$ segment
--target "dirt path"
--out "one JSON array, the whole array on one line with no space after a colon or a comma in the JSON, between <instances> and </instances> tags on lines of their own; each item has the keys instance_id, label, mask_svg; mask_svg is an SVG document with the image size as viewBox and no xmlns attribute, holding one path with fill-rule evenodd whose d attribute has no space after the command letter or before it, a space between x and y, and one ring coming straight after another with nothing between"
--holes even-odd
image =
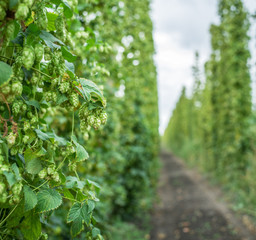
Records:
<instances>
[{"instance_id":1,"label":"dirt path","mask_svg":"<svg viewBox=\"0 0 256 240\"><path fill-rule=\"evenodd\" d=\"M151 240L256 240L256 233L250 232L240 219L227 209L226 204L219 200L218 190L214 189L197 173L191 170L187 170L183 163L169 153L162 153L161 157L163 166L160 180L158 193L160 202L155 208L153 216L153 228L151 234Z\"/></svg>"}]
</instances>

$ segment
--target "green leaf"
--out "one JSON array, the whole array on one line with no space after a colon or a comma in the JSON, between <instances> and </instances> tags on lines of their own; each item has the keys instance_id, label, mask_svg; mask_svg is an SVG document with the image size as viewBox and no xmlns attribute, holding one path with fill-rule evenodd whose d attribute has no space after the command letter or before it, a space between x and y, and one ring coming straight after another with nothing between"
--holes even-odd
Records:
<instances>
[{"instance_id":1,"label":"green leaf","mask_svg":"<svg viewBox=\"0 0 256 240\"><path fill-rule=\"evenodd\" d=\"M26 143L30 144L36 139L36 135L34 131L32 129L28 129L26 132L26 134L29 138L28 142Z\"/></svg>"},{"instance_id":2,"label":"green leaf","mask_svg":"<svg viewBox=\"0 0 256 240\"><path fill-rule=\"evenodd\" d=\"M38 101L34 100L29 100L31 101L26 101L24 102L28 105L33 106L38 109L40 109L40 103Z\"/></svg>"},{"instance_id":3,"label":"green leaf","mask_svg":"<svg viewBox=\"0 0 256 240\"><path fill-rule=\"evenodd\" d=\"M35 40L35 36L38 36L40 34L40 30L38 26L36 24L32 23L31 25L30 23L26 30L26 35L32 38L30 41L34 41ZM31 36L32 35L34 36Z\"/></svg>"},{"instance_id":4,"label":"green leaf","mask_svg":"<svg viewBox=\"0 0 256 240\"><path fill-rule=\"evenodd\" d=\"M62 0L64 8L64 14L66 18L71 18L73 16L73 12L71 8L66 0Z\"/></svg>"},{"instance_id":5,"label":"green leaf","mask_svg":"<svg viewBox=\"0 0 256 240\"><path fill-rule=\"evenodd\" d=\"M76 157L78 162L83 161L89 158L89 155L82 145L79 144L76 139L75 136L72 136L72 140L76 146Z\"/></svg>"},{"instance_id":6,"label":"green leaf","mask_svg":"<svg viewBox=\"0 0 256 240\"><path fill-rule=\"evenodd\" d=\"M95 207L95 202L91 200L88 200L88 213L91 213Z\"/></svg>"},{"instance_id":7,"label":"green leaf","mask_svg":"<svg viewBox=\"0 0 256 240\"><path fill-rule=\"evenodd\" d=\"M36 195L29 186L25 185L23 189L24 193L25 205L25 211L28 211L32 209L36 206L37 202L37 197Z\"/></svg>"},{"instance_id":8,"label":"green leaf","mask_svg":"<svg viewBox=\"0 0 256 240\"><path fill-rule=\"evenodd\" d=\"M31 149L27 149L24 153L24 158L26 162L30 161L35 158L34 153Z\"/></svg>"},{"instance_id":9,"label":"green leaf","mask_svg":"<svg viewBox=\"0 0 256 240\"><path fill-rule=\"evenodd\" d=\"M82 87L82 89L78 88L78 89L82 94L87 101L90 101L92 97L96 97L99 101L101 101L103 105L105 105L104 100L103 94L102 93L98 87L95 83L89 80L81 78L79 81Z\"/></svg>"},{"instance_id":10,"label":"green leaf","mask_svg":"<svg viewBox=\"0 0 256 240\"><path fill-rule=\"evenodd\" d=\"M15 7L19 2L19 0L9 0L9 9L11 9Z\"/></svg>"},{"instance_id":11,"label":"green leaf","mask_svg":"<svg viewBox=\"0 0 256 240\"><path fill-rule=\"evenodd\" d=\"M4 62L0 61L0 87L5 83L7 83L9 81L12 74L13 73L12 70L11 66L7 64Z\"/></svg>"},{"instance_id":12,"label":"green leaf","mask_svg":"<svg viewBox=\"0 0 256 240\"><path fill-rule=\"evenodd\" d=\"M75 237L76 236L83 231L84 227L83 226L82 217L79 217L72 223L71 228L71 233L72 237Z\"/></svg>"},{"instance_id":13,"label":"green leaf","mask_svg":"<svg viewBox=\"0 0 256 240\"><path fill-rule=\"evenodd\" d=\"M51 12L47 12L48 25L47 28L49 31L54 31L56 30L55 23L56 18L57 20L58 14Z\"/></svg>"},{"instance_id":14,"label":"green leaf","mask_svg":"<svg viewBox=\"0 0 256 240\"><path fill-rule=\"evenodd\" d=\"M73 188L83 189L85 185L85 182L84 181L80 181L77 177L69 176L66 179L66 186L68 189Z\"/></svg>"},{"instance_id":15,"label":"green leaf","mask_svg":"<svg viewBox=\"0 0 256 240\"><path fill-rule=\"evenodd\" d=\"M41 224L39 215L34 213L32 210L31 212L27 213L25 218L22 222L20 227L22 234L23 232L24 238L26 240L38 240L41 235Z\"/></svg>"},{"instance_id":16,"label":"green leaf","mask_svg":"<svg viewBox=\"0 0 256 240\"><path fill-rule=\"evenodd\" d=\"M67 223L69 223L73 221L80 216L81 216L81 211L82 207L81 203L75 202L77 203L74 203L72 207L70 209L68 213L67 219Z\"/></svg>"},{"instance_id":17,"label":"green leaf","mask_svg":"<svg viewBox=\"0 0 256 240\"><path fill-rule=\"evenodd\" d=\"M77 58L77 56L73 55L66 47L62 46L61 49L63 58L69 62L74 62Z\"/></svg>"},{"instance_id":18,"label":"green leaf","mask_svg":"<svg viewBox=\"0 0 256 240\"><path fill-rule=\"evenodd\" d=\"M24 201L21 201L9 217L7 221L7 226L8 228L12 228L18 226L20 222L20 221L24 215Z\"/></svg>"},{"instance_id":19,"label":"green leaf","mask_svg":"<svg viewBox=\"0 0 256 240\"><path fill-rule=\"evenodd\" d=\"M73 222L77 222L77 220L82 221L83 221L88 225L89 225L91 216L89 212L88 211L88 207L85 203L85 202L80 203L76 202L77 203L74 203L70 210L69 209L67 220L68 223Z\"/></svg>"},{"instance_id":20,"label":"green leaf","mask_svg":"<svg viewBox=\"0 0 256 240\"><path fill-rule=\"evenodd\" d=\"M52 133L49 132L47 133L42 132L40 129L35 129L35 131L38 137L43 140L45 141L50 139L54 139L57 142L61 144L59 145L66 145L67 143L67 142L64 138L57 136L54 132Z\"/></svg>"},{"instance_id":21,"label":"green leaf","mask_svg":"<svg viewBox=\"0 0 256 240\"><path fill-rule=\"evenodd\" d=\"M12 167L12 169L15 174L15 176L18 181L21 180L21 175L20 177L19 169L16 164L17 163L12 164L11 169Z\"/></svg>"},{"instance_id":22,"label":"green leaf","mask_svg":"<svg viewBox=\"0 0 256 240\"><path fill-rule=\"evenodd\" d=\"M53 210L57 208L61 205L62 201L62 198L60 194L56 190L48 188L42 190L37 193L37 197L38 203L36 207L36 212L40 212L39 213L50 211Z\"/></svg>"},{"instance_id":23,"label":"green leaf","mask_svg":"<svg viewBox=\"0 0 256 240\"><path fill-rule=\"evenodd\" d=\"M38 137L43 140L45 141L49 139L50 138L47 133L42 132L40 129L35 129L35 131Z\"/></svg>"},{"instance_id":24,"label":"green leaf","mask_svg":"<svg viewBox=\"0 0 256 240\"><path fill-rule=\"evenodd\" d=\"M35 158L27 162L26 163L26 169L28 173L33 174L38 174L42 169L41 161L39 159Z\"/></svg>"},{"instance_id":25,"label":"green leaf","mask_svg":"<svg viewBox=\"0 0 256 240\"><path fill-rule=\"evenodd\" d=\"M60 43L58 44L64 45L64 43L58 39L48 32L42 30L39 36L40 36L41 39L44 40L45 44L52 49L57 48L59 49L60 47L59 45L55 44L55 42Z\"/></svg>"},{"instance_id":26,"label":"green leaf","mask_svg":"<svg viewBox=\"0 0 256 240\"><path fill-rule=\"evenodd\" d=\"M59 105L64 102L68 100L68 98L64 95L59 94L58 93L57 98L56 104Z\"/></svg>"},{"instance_id":27,"label":"green leaf","mask_svg":"<svg viewBox=\"0 0 256 240\"><path fill-rule=\"evenodd\" d=\"M90 186L92 186L92 185L98 189L101 189L101 186L97 183L88 179L86 179L87 184Z\"/></svg>"},{"instance_id":28,"label":"green leaf","mask_svg":"<svg viewBox=\"0 0 256 240\"><path fill-rule=\"evenodd\" d=\"M65 60L65 66L67 70L67 72L71 78L74 78L75 74L75 69L74 64L69 62Z\"/></svg>"},{"instance_id":29,"label":"green leaf","mask_svg":"<svg viewBox=\"0 0 256 240\"><path fill-rule=\"evenodd\" d=\"M63 194L65 198L69 199L70 200L75 200L74 196L73 195L68 189L64 188L62 191Z\"/></svg>"},{"instance_id":30,"label":"green leaf","mask_svg":"<svg viewBox=\"0 0 256 240\"><path fill-rule=\"evenodd\" d=\"M37 158L36 154L31 149L27 149L24 154L25 163L27 172L31 174L35 174L39 173L42 169L41 161L38 159Z\"/></svg>"},{"instance_id":31,"label":"green leaf","mask_svg":"<svg viewBox=\"0 0 256 240\"><path fill-rule=\"evenodd\" d=\"M99 229L94 227L92 230L92 237L94 237L92 238L97 237L98 234L100 234L100 230Z\"/></svg>"},{"instance_id":32,"label":"green leaf","mask_svg":"<svg viewBox=\"0 0 256 240\"><path fill-rule=\"evenodd\" d=\"M4 171L3 173L5 176L9 185L10 185L10 187L16 183L17 181L17 180L14 174L11 172Z\"/></svg>"}]
</instances>

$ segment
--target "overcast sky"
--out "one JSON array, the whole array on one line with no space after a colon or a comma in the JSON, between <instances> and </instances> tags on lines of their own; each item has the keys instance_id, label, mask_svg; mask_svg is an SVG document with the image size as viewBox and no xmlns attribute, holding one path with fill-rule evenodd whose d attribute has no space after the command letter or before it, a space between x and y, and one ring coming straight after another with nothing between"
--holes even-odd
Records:
<instances>
[{"instance_id":1,"label":"overcast sky","mask_svg":"<svg viewBox=\"0 0 256 240\"><path fill-rule=\"evenodd\" d=\"M190 89L193 83L191 68L194 62L194 55L195 51L199 51L200 57L200 62L202 66L209 57L211 51L210 46L210 41L209 28L211 23L218 23L217 8L217 0L153 0L152 5L152 15L154 27L154 36L156 51L155 61L157 66L158 74L159 105L160 117L160 133L163 133L180 94L183 85ZM256 0L245 0L246 5L252 12L256 10ZM251 48L256 50L255 42L251 42ZM255 39L256 30L254 26L252 35Z\"/></svg>"}]
</instances>

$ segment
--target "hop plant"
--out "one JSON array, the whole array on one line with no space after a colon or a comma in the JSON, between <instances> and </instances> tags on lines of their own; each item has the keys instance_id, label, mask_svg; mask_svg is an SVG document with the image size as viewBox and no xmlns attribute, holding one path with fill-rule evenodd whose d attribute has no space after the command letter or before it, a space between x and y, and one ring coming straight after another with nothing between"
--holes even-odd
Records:
<instances>
[{"instance_id":1,"label":"hop plant","mask_svg":"<svg viewBox=\"0 0 256 240\"><path fill-rule=\"evenodd\" d=\"M79 98L77 93L74 92L70 94L70 102L72 106L77 107L79 104Z\"/></svg>"},{"instance_id":2,"label":"hop plant","mask_svg":"<svg viewBox=\"0 0 256 240\"><path fill-rule=\"evenodd\" d=\"M49 175L53 175L55 172L55 168L52 166L51 166L47 168L47 174Z\"/></svg>"},{"instance_id":3,"label":"hop plant","mask_svg":"<svg viewBox=\"0 0 256 240\"><path fill-rule=\"evenodd\" d=\"M2 182L0 182L0 194L1 196L4 192L6 188L6 185Z\"/></svg>"},{"instance_id":4,"label":"hop plant","mask_svg":"<svg viewBox=\"0 0 256 240\"><path fill-rule=\"evenodd\" d=\"M95 116L91 115L87 118L88 125L89 124L90 126L94 126L92 125L94 124L96 119Z\"/></svg>"},{"instance_id":5,"label":"hop plant","mask_svg":"<svg viewBox=\"0 0 256 240\"><path fill-rule=\"evenodd\" d=\"M101 125L101 120L98 118L96 118L93 125L94 129L98 129Z\"/></svg>"},{"instance_id":6,"label":"hop plant","mask_svg":"<svg viewBox=\"0 0 256 240\"><path fill-rule=\"evenodd\" d=\"M45 96L46 101L48 102L52 100L52 92L48 91L50 92L46 92L44 96Z\"/></svg>"},{"instance_id":7,"label":"hop plant","mask_svg":"<svg viewBox=\"0 0 256 240\"><path fill-rule=\"evenodd\" d=\"M27 5L29 7L31 7L33 4L33 0L23 0L23 3Z\"/></svg>"},{"instance_id":8,"label":"hop plant","mask_svg":"<svg viewBox=\"0 0 256 240\"><path fill-rule=\"evenodd\" d=\"M39 43L35 45L35 59L38 63L39 62L42 60L44 53L44 49L43 45L42 45Z\"/></svg>"},{"instance_id":9,"label":"hop plant","mask_svg":"<svg viewBox=\"0 0 256 240\"><path fill-rule=\"evenodd\" d=\"M20 111L22 104L21 102L14 102L12 108L12 112L13 110L14 115L18 115Z\"/></svg>"},{"instance_id":10,"label":"hop plant","mask_svg":"<svg viewBox=\"0 0 256 240\"><path fill-rule=\"evenodd\" d=\"M35 20L36 24L40 27L39 28L43 29L47 29L48 23L48 21L46 13L44 6L45 5L41 2L40 1L37 5L38 11L37 9Z\"/></svg>"},{"instance_id":11,"label":"hop plant","mask_svg":"<svg viewBox=\"0 0 256 240\"><path fill-rule=\"evenodd\" d=\"M38 175L40 177L38 178L44 179L47 175L47 171L48 170L44 169L40 171Z\"/></svg>"},{"instance_id":12,"label":"hop plant","mask_svg":"<svg viewBox=\"0 0 256 240\"><path fill-rule=\"evenodd\" d=\"M102 124L105 124L107 120L107 113L106 112L102 112L99 117L101 121Z\"/></svg>"},{"instance_id":13,"label":"hop plant","mask_svg":"<svg viewBox=\"0 0 256 240\"><path fill-rule=\"evenodd\" d=\"M25 120L23 128L25 132L26 131L30 128L30 123L26 121Z\"/></svg>"},{"instance_id":14,"label":"hop plant","mask_svg":"<svg viewBox=\"0 0 256 240\"><path fill-rule=\"evenodd\" d=\"M13 82L11 87L13 94L17 95L15 96L20 96L22 94L23 88L22 83L18 81L14 82Z\"/></svg>"},{"instance_id":15,"label":"hop plant","mask_svg":"<svg viewBox=\"0 0 256 240\"><path fill-rule=\"evenodd\" d=\"M6 28L6 39L8 40L12 39L13 35L14 35L15 27L14 22L9 22ZM1 16L1 12L0 14Z\"/></svg>"},{"instance_id":16,"label":"hop plant","mask_svg":"<svg viewBox=\"0 0 256 240\"><path fill-rule=\"evenodd\" d=\"M20 182L17 183L12 186L12 191L14 195L19 195L21 193L23 186L24 185Z\"/></svg>"},{"instance_id":17,"label":"hop plant","mask_svg":"<svg viewBox=\"0 0 256 240\"><path fill-rule=\"evenodd\" d=\"M1 92L4 94L9 94L11 90L11 87L8 85L7 85L5 86L1 89Z\"/></svg>"},{"instance_id":18,"label":"hop plant","mask_svg":"<svg viewBox=\"0 0 256 240\"><path fill-rule=\"evenodd\" d=\"M23 138L23 142L24 144L28 143L29 139L29 136L25 135Z\"/></svg>"},{"instance_id":19,"label":"hop plant","mask_svg":"<svg viewBox=\"0 0 256 240\"><path fill-rule=\"evenodd\" d=\"M0 201L1 203L5 203L7 200L7 196L8 196L6 192L5 192L1 194L0 197Z\"/></svg>"},{"instance_id":20,"label":"hop plant","mask_svg":"<svg viewBox=\"0 0 256 240\"><path fill-rule=\"evenodd\" d=\"M23 64L24 65L26 69L30 69L33 65L35 60L35 56L34 49L30 46L26 45L23 50L22 56L22 60Z\"/></svg>"},{"instance_id":21,"label":"hop plant","mask_svg":"<svg viewBox=\"0 0 256 240\"><path fill-rule=\"evenodd\" d=\"M44 60L46 61L50 61L52 57L52 53L50 48L48 47L47 47L43 50L45 50L44 53Z\"/></svg>"},{"instance_id":22,"label":"hop plant","mask_svg":"<svg viewBox=\"0 0 256 240\"><path fill-rule=\"evenodd\" d=\"M8 142L9 146L13 146L15 144L16 138L16 133L15 135L12 131L7 137L7 144Z\"/></svg>"},{"instance_id":23,"label":"hop plant","mask_svg":"<svg viewBox=\"0 0 256 240\"><path fill-rule=\"evenodd\" d=\"M60 84L59 89L61 93L65 93L68 92L68 91L70 87L70 86L69 82L64 82Z\"/></svg>"},{"instance_id":24,"label":"hop plant","mask_svg":"<svg viewBox=\"0 0 256 240\"><path fill-rule=\"evenodd\" d=\"M20 3L15 14L15 17L16 19L22 21L20 20L25 20L27 17L29 13L29 9L27 5L24 3Z\"/></svg>"},{"instance_id":25,"label":"hop plant","mask_svg":"<svg viewBox=\"0 0 256 240\"><path fill-rule=\"evenodd\" d=\"M57 32L57 34L62 41L65 42L66 40L67 31L65 27L64 17L61 15L59 15L57 19L55 21L55 25Z\"/></svg>"}]
</instances>

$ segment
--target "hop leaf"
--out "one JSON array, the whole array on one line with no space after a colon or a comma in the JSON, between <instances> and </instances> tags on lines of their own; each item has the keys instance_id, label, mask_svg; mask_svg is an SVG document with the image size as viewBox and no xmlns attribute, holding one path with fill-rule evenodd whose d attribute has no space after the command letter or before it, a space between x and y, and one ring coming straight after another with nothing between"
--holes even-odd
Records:
<instances>
[{"instance_id":1,"label":"hop leaf","mask_svg":"<svg viewBox=\"0 0 256 240\"><path fill-rule=\"evenodd\" d=\"M57 208L61 205L62 201L62 198L60 194L56 190L48 188L42 190L37 193L37 197L38 203L36 207L36 212L40 213L49 211L53 210Z\"/></svg>"}]
</instances>

